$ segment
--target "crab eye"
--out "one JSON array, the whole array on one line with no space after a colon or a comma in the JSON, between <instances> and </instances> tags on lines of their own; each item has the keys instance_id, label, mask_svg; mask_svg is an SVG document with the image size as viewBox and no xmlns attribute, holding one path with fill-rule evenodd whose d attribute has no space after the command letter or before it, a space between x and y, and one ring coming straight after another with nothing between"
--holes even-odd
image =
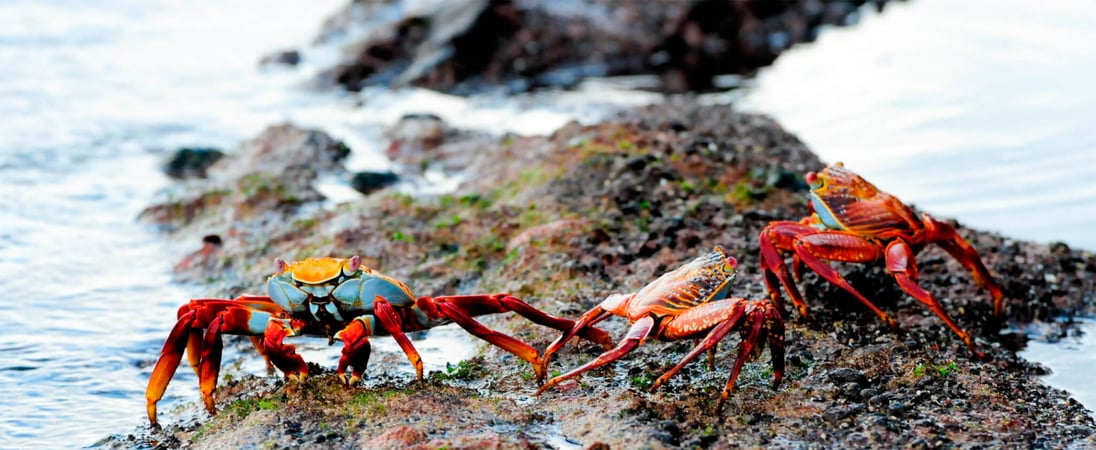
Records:
<instances>
[{"instance_id":1,"label":"crab eye","mask_svg":"<svg viewBox=\"0 0 1096 450\"><path fill-rule=\"evenodd\" d=\"M277 258L275 262L276 272L275 270L275 275L277 275L285 272L287 267L287 263L282 259L281 258Z\"/></svg>"},{"instance_id":2,"label":"crab eye","mask_svg":"<svg viewBox=\"0 0 1096 450\"><path fill-rule=\"evenodd\" d=\"M355 255L348 259L347 259L343 267L343 274L348 276L352 275L358 271L361 264L360 256Z\"/></svg>"},{"instance_id":3,"label":"crab eye","mask_svg":"<svg viewBox=\"0 0 1096 450\"><path fill-rule=\"evenodd\" d=\"M734 272L737 267L737 260L733 257L727 257L723 265L723 270L727 272Z\"/></svg>"}]
</instances>

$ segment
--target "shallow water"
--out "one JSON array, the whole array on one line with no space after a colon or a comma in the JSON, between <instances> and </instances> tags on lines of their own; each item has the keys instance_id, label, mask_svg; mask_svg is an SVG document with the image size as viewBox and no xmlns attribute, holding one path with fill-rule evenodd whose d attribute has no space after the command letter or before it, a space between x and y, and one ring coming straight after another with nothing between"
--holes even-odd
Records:
<instances>
[{"instance_id":1,"label":"shallow water","mask_svg":"<svg viewBox=\"0 0 1096 450\"><path fill-rule=\"evenodd\" d=\"M386 168L379 149L381 128L407 112L433 112L459 127L528 133L549 132L570 119L594 120L607 110L603 104L641 104L659 100L657 95L630 90L630 80L591 80L574 92L532 95L504 101L494 98L462 99L421 90L364 92L365 108L354 108L352 98L300 88L311 72L332 57L332 48L311 49L298 69L261 69L255 64L263 53L310 42L323 18L342 4L342 0L315 2L241 0L188 2L113 0L90 5L72 0L0 2L0 136L0 292L6 292L0 313L0 447L63 448L89 445L111 433L125 433L144 423L143 386L179 303L204 294L201 287L172 284L169 270L184 249L133 220L167 182L155 166L167 152L182 145L232 147L271 124L286 121L321 127L352 146L354 168ZM826 30L818 42L791 51L746 88L708 101L736 98L748 107L772 114L829 161L841 159L885 188L931 212L1018 237L1096 248L1093 201L1096 196L1096 133L1083 119L1093 117L1096 61L1086 43L1094 42L1096 27L1076 4L1051 12L1046 5L1013 0L1007 9L987 0L954 4L940 0L920 0L891 6L882 17L869 13L856 28ZM1065 346L1032 346L1024 356L1042 360L1060 375L1047 381L1073 389L1084 403L1093 392L1069 375L1092 365L1056 355L1092 344L1079 341ZM433 331L418 343L429 371L469 357L470 344L449 328ZM193 372L180 370L161 406L165 421L176 419L172 407L198 399ZM338 349L306 340L305 358L330 364ZM244 358L240 371L258 374L265 372L258 358ZM391 341L381 340L375 354L401 354Z\"/></svg>"}]
</instances>

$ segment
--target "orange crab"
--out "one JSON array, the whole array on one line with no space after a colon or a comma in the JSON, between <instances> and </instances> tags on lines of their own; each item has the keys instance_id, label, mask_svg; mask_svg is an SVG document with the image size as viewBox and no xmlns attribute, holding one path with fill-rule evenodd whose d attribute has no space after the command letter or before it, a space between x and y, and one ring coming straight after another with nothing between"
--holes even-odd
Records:
<instances>
[{"instance_id":1,"label":"orange crab","mask_svg":"<svg viewBox=\"0 0 1096 450\"><path fill-rule=\"evenodd\" d=\"M580 317L575 325L550 345L544 352L542 363L546 366L552 355L563 347L571 338L611 315L625 316L632 324L626 337L614 348L574 370L551 379L537 391L538 395L563 381L621 358L649 339L655 338L665 341L696 339L698 344L673 367L659 377L649 389L653 392L690 362L709 350L709 366L713 365L715 349L719 341L732 331L741 330L742 338L736 360L722 394L720 406L727 400L745 360L762 352L766 339L769 344L774 377L773 388L777 387L782 379L784 368L784 324L780 314L769 300L750 300L729 297L730 284L736 273L737 261L717 245L712 251L660 277L632 295L614 294Z\"/></svg>"},{"instance_id":2,"label":"orange crab","mask_svg":"<svg viewBox=\"0 0 1096 450\"><path fill-rule=\"evenodd\" d=\"M784 253L793 253L796 273L802 263L830 282L849 292L894 329L897 322L858 291L825 261L868 263L883 260L886 268L904 291L931 309L966 345L980 359L985 355L976 348L973 339L952 321L939 301L917 283L918 275L915 254L928 244L937 244L970 271L976 284L989 290L993 300L993 311L997 318L1003 313L1002 292L984 265L975 249L948 224L925 214L918 217L911 208L893 196L880 190L838 162L818 173L810 172L805 177L811 188L812 215L798 222L784 221L771 222L760 234L761 265L770 296L774 303L780 306L779 282L802 316L807 317L807 307L794 283L784 260Z\"/></svg>"},{"instance_id":3,"label":"orange crab","mask_svg":"<svg viewBox=\"0 0 1096 450\"><path fill-rule=\"evenodd\" d=\"M513 311L538 324L563 331L575 329L573 321L549 315L508 294L465 295L416 298L407 285L361 264L358 255L347 259L311 258L292 263L276 260L277 272L268 279L268 296L245 295L234 299L195 299L180 307L177 321L166 341L151 375L146 392L148 418L151 425L157 426L156 404L162 397L185 351L198 377L203 401L210 414L216 414L213 395L219 371L223 334L248 335L262 355L289 378L300 380L308 375L307 365L292 345L282 343L287 336L328 336L330 343L340 339L344 344L337 370L338 376L351 385L361 378L370 357L369 336L388 335L395 339L415 367L418 380L423 379L423 365L419 354L404 333L424 330L453 321L469 332L531 363L539 383L544 377L544 367L536 350L519 340L487 328L471 317ZM587 328L580 333L583 337L607 348L612 346L607 334L597 328ZM349 379L344 375L348 368L351 373Z\"/></svg>"}]
</instances>

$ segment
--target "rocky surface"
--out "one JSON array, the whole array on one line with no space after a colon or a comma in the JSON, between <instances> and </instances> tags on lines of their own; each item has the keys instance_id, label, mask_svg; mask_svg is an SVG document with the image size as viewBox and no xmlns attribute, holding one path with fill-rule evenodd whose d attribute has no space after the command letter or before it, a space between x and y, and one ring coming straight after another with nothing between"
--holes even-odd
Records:
<instances>
[{"instance_id":1,"label":"rocky surface","mask_svg":"<svg viewBox=\"0 0 1096 450\"><path fill-rule=\"evenodd\" d=\"M970 275L941 249L932 246L919 253L922 284L941 299L957 323L977 338L988 359L979 362L933 313L902 292L879 265L836 265L857 288L898 319L902 331L896 334L844 292L808 273L799 286L812 307L809 321L789 310L785 382L772 390L768 351L747 365L725 407L715 409L739 340L730 335L719 348L714 372L700 362L688 366L655 394L644 389L692 348L692 342L649 342L617 362L537 396L530 366L493 346L481 345L477 356L417 382L394 367L407 364L401 355L374 355L363 386L347 389L334 378L333 367L312 367L317 375L301 383L285 383L278 377L225 377L216 392L221 413L110 439L105 445L206 448L522 448L577 446L588 448L877 447L1080 447L1093 445L1094 420L1067 393L1043 386L1036 377L1045 370L1016 356L1030 329L1058 337L1067 329L1053 320L1092 311L1096 258L1089 252L1016 240L959 226L1001 284L1006 298L1007 324L995 325L988 293L974 287ZM613 292L630 292L719 243L741 261L734 295L761 299L765 290L757 268L758 233L770 220L797 219L808 213L803 173L825 165L799 141L767 117L682 102L630 111L595 125L568 125L549 136L495 136L470 151L451 151L465 140L458 136L427 149L434 161L456 153L462 161L453 168L469 176L452 194L410 197L385 188L353 202L325 206L312 192L313 173L337 169L344 148L319 133L284 127L271 130L214 165L207 181L198 180L143 215L197 248L203 236L220 236L211 263L180 265L180 278L205 281L210 296L261 291L274 258L362 255L364 263L410 284L420 296L507 291L550 313L574 318ZM484 316L483 322L543 349L558 335L514 315ZM249 175L252 166L268 180L284 180L295 202L269 200L240 185ZM600 348L585 343L569 345L553 359L549 371L571 369L596 356ZM619 340L628 324L616 317L600 325Z\"/></svg>"},{"instance_id":2,"label":"rocky surface","mask_svg":"<svg viewBox=\"0 0 1096 450\"><path fill-rule=\"evenodd\" d=\"M563 2L547 0L455 0L432 3L432 7L414 8L403 2L372 1L354 2L328 22L319 40L341 42L346 49L342 62L324 73L323 80L354 90L370 85L413 85L460 94L488 90L523 91L543 86L567 87L591 76L659 74L662 89L675 92L713 88L715 75L750 72L773 61L776 56L796 43L813 40L821 26L853 23L866 0L837 1L667 0L653 2L641 0L583 0ZM881 9L886 0L875 0L870 3Z\"/></svg>"}]
</instances>

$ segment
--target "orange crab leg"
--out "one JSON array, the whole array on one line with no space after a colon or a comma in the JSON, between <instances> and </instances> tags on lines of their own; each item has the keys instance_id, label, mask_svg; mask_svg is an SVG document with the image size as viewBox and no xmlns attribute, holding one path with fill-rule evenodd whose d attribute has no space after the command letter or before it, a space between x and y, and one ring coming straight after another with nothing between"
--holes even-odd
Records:
<instances>
[{"instance_id":1,"label":"orange crab leg","mask_svg":"<svg viewBox=\"0 0 1096 450\"><path fill-rule=\"evenodd\" d=\"M812 234L799 236L795 239L794 248L801 261L825 279L847 291L875 313L893 329L898 330L896 321L870 301L851 285L847 280L820 258L837 261L866 263L878 260L882 255L877 245L850 232L834 231L819 231Z\"/></svg>"},{"instance_id":2,"label":"orange crab leg","mask_svg":"<svg viewBox=\"0 0 1096 450\"><path fill-rule=\"evenodd\" d=\"M764 327L768 318L766 314L775 315L774 321L780 322L779 333L781 338L771 350L774 370L774 388L779 385L783 375L783 357L777 358L778 354L782 355L782 320L768 301L750 301L739 298L735 298L702 305L694 309L687 311L665 323L661 338L665 340L675 340L689 337L708 330L707 335L676 365L657 379L650 389L651 393L655 391L685 366L705 352L715 348L719 341L732 331L740 328L745 324L750 326L750 335L744 332L739 354L723 394L725 398L732 391L743 362L752 353L754 345L764 340L766 331L777 327ZM714 324L705 328L704 324Z\"/></svg>"},{"instance_id":3,"label":"orange crab leg","mask_svg":"<svg viewBox=\"0 0 1096 450\"><path fill-rule=\"evenodd\" d=\"M374 315L380 323L382 327L393 337L405 353L409 360L416 370L417 380L421 381L423 378L423 363L421 357L403 331L403 326L399 316L396 311L388 301L377 294L373 303Z\"/></svg>"},{"instance_id":4,"label":"orange crab leg","mask_svg":"<svg viewBox=\"0 0 1096 450\"><path fill-rule=\"evenodd\" d=\"M796 287L788 268L785 264L781 251L794 251L794 240L797 235L817 232L815 228L797 222L781 221L772 223L761 232L760 243L761 267L765 275L764 279L770 298L779 311L783 314L783 306L776 283L781 285L802 317L809 317L807 305ZM796 271L799 271L799 259L797 255L794 259Z\"/></svg>"},{"instance_id":5,"label":"orange crab leg","mask_svg":"<svg viewBox=\"0 0 1096 450\"><path fill-rule=\"evenodd\" d=\"M146 390L147 411L150 423L154 427L159 426L156 419L157 413L156 404L162 397L182 358L186 342L183 337L189 336L191 325L195 312L191 311L179 318L166 340L156 365L150 377L148 386Z\"/></svg>"},{"instance_id":6,"label":"orange crab leg","mask_svg":"<svg viewBox=\"0 0 1096 450\"><path fill-rule=\"evenodd\" d=\"M162 397L182 358L185 348L189 359L199 378L199 382L207 409L214 413L212 396L213 386L215 386L220 359L220 334L225 333L256 335L262 332L256 324L264 324L274 314L282 310L267 297L253 296L242 296L232 300L222 299L199 299L191 301L179 309L179 317L167 339L151 375L146 390L147 411L151 425L156 426L156 404Z\"/></svg>"},{"instance_id":7,"label":"orange crab leg","mask_svg":"<svg viewBox=\"0 0 1096 450\"><path fill-rule=\"evenodd\" d=\"M458 295L433 297L432 302L444 302L458 309L468 317L508 312L514 312L537 324L561 331L569 331L574 327L575 321L550 315L533 307L527 303L515 297L504 294L476 295ZM589 341L596 343L607 349L612 348L612 341L608 334L598 328L584 328L577 334Z\"/></svg>"},{"instance_id":8,"label":"orange crab leg","mask_svg":"<svg viewBox=\"0 0 1096 450\"><path fill-rule=\"evenodd\" d=\"M950 224L939 221L924 213L922 219L927 231L927 241L936 243L946 251L970 272L976 284L989 290L993 299L994 316L999 319L1003 312L1003 295L1001 290L987 270L976 250L966 240L962 238Z\"/></svg>"},{"instance_id":9,"label":"orange crab leg","mask_svg":"<svg viewBox=\"0 0 1096 450\"><path fill-rule=\"evenodd\" d=\"M545 364L535 349L517 339L490 329L475 320L471 317L506 312L514 312L538 324L562 331L570 331L575 328L575 322L547 314L508 294L493 294L491 295L472 295L444 296L432 298L420 297L419 302L422 309L434 313L439 317L453 321L470 333L517 356L533 365L537 383L541 382L545 374ZM611 340L605 332L596 328L586 328L576 331L579 335L606 348L611 348Z\"/></svg>"},{"instance_id":10,"label":"orange crab leg","mask_svg":"<svg viewBox=\"0 0 1096 450\"><path fill-rule=\"evenodd\" d=\"M886 249L886 268L895 278L901 288L916 299L930 308L967 346L979 359L985 359L985 354L976 348L972 338L957 325L947 314L937 299L915 282L918 278L913 252L909 245L902 241L893 241Z\"/></svg>"},{"instance_id":11,"label":"orange crab leg","mask_svg":"<svg viewBox=\"0 0 1096 450\"><path fill-rule=\"evenodd\" d=\"M570 339L599 322L613 315L610 310L617 305L626 304L634 295L613 294L600 304L583 314L574 324L570 329L565 330L565 333L555 340L544 352L542 356L542 368L538 373L545 373L552 355L564 347Z\"/></svg>"},{"instance_id":12,"label":"orange crab leg","mask_svg":"<svg viewBox=\"0 0 1096 450\"><path fill-rule=\"evenodd\" d=\"M651 316L644 316L633 323L624 339L620 341L616 347L603 353L593 360L571 371L553 378L538 389L536 396L566 380L585 372L599 367L614 361L632 351L657 332L655 328L655 319Z\"/></svg>"},{"instance_id":13,"label":"orange crab leg","mask_svg":"<svg viewBox=\"0 0 1096 450\"><path fill-rule=\"evenodd\" d=\"M335 337L342 340L344 344L337 369L338 376L349 385L356 384L362 377L367 367L371 350L371 346L368 338L372 333L372 322L367 318L363 317L354 320L342 330L337 333ZM351 377L345 378L345 372L348 367L351 368Z\"/></svg>"},{"instance_id":14,"label":"orange crab leg","mask_svg":"<svg viewBox=\"0 0 1096 450\"><path fill-rule=\"evenodd\" d=\"M296 353L296 347L292 345L283 343L285 338L297 334L294 329L292 321L287 319L275 319L267 322L263 335L263 347L271 361L276 367L284 373L287 378L294 380L302 380L309 375L307 365L301 356Z\"/></svg>"}]
</instances>

